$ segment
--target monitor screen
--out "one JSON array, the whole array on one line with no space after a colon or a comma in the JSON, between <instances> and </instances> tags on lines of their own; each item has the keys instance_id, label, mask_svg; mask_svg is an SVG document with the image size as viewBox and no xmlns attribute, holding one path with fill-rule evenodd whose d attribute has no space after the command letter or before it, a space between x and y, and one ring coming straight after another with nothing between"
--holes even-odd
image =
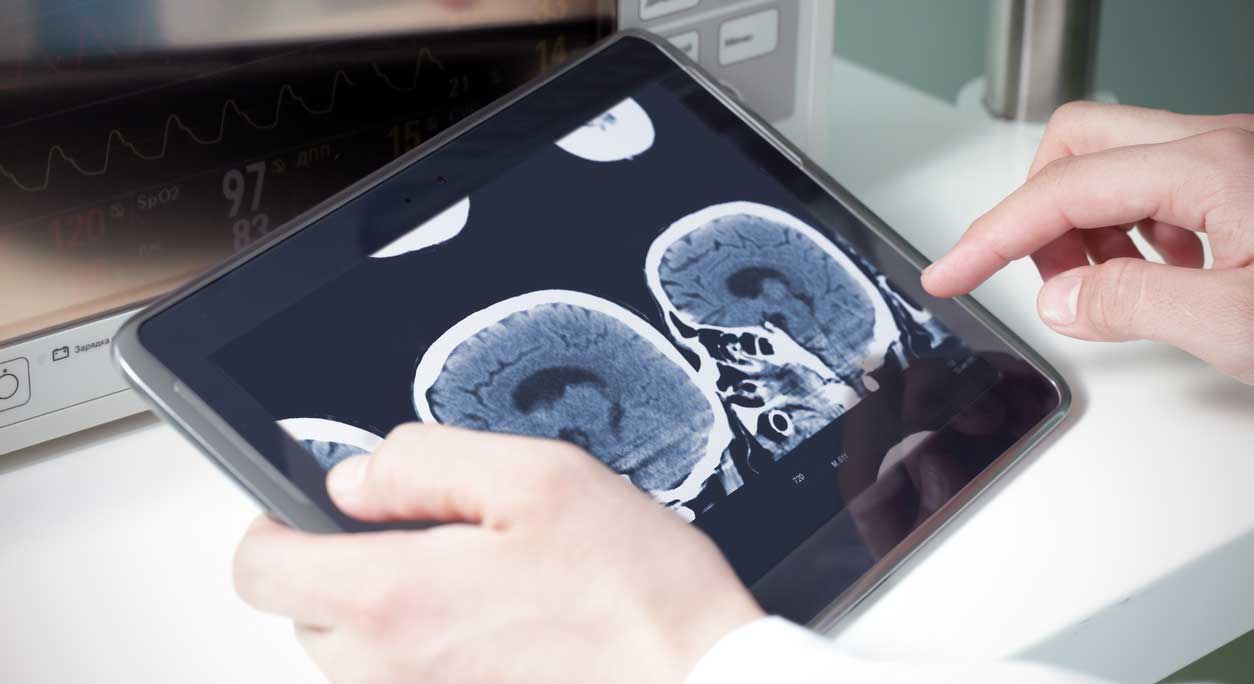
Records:
<instances>
[{"instance_id":1,"label":"monitor screen","mask_svg":"<svg viewBox=\"0 0 1254 684\"><path fill-rule=\"evenodd\" d=\"M613 30L614 3L603 0L275 0L224 7L192 0L16 0L0 22L0 232L0 293L22 292L0 306L0 343L143 303L249 245L288 220L504 94L586 48Z\"/></svg>"}]
</instances>

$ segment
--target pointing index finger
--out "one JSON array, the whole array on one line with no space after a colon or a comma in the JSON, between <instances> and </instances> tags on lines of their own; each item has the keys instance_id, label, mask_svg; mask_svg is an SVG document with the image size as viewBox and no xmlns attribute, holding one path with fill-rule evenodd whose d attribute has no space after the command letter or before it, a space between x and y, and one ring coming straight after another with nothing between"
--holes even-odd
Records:
<instances>
[{"instance_id":1,"label":"pointing index finger","mask_svg":"<svg viewBox=\"0 0 1254 684\"><path fill-rule=\"evenodd\" d=\"M946 297L968 293L1010 262L1028 256L1073 229L1091 229L1131 223L1150 218L1193 230L1205 231L1205 216L1215 197L1204 184L1215 176L1206 166L1207 155L1197 153L1210 133L1174 142L1117 148L1087 155L1063 158L1052 162L985 215L976 220L951 251L924 272L923 284L932 295Z\"/></svg>"}]
</instances>

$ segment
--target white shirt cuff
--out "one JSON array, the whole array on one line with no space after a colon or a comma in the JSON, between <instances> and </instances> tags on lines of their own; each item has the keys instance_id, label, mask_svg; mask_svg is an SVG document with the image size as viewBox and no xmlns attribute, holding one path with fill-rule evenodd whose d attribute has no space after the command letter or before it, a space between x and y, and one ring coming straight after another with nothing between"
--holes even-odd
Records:
<instances>
[{"instance_id":1,"label":"white shirt cuff","mask_svg":"<svg viewBox=\"0 0 1254 684\"><path fill-rule=\"evenodd\" d=\"M737 682L775 682L791 684L828 681L837 682L842 659L832 647L832 643L805 629L778 617L766 617L742 626L723 637L697 664L686 680L686 684L727 684Z\"/></svg>"},{"instance_id":2,"label":"white shirt cuff","mask_svg":"<svg viewBox=\"0 0 1254 684\"><path fill-rule=\"evenodd\" d=\"M745 625L724 636L697 664L686 680L686 684L738 684L742 683L799 684L1007 684L1100 684L1103 680L1087 675L1070 672L1043 665L1019 662L973 662L942 664L903 664L865 660L844 655L827 639L778 617L767 617Z\"/></svg>"}]
</instances>

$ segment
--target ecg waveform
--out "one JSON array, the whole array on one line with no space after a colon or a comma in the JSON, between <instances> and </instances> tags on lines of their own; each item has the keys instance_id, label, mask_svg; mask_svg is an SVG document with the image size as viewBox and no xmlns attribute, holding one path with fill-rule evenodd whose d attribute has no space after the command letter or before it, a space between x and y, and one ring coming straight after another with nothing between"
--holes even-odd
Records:
<instances>
[{"instance_id":1,"label":"ecg waveform","mask_svg":"<svg viewBox=\"0 0 1254 684\"><path fill-rule=\"evenodd\" d=\"M112 129L107 135L104 158L99 168L90 168L66 152L61 145L54 145L49 149L42 181L34 184L25 183L0 163L0 174L21 190L32 193L46 191L50 187L54 161L59 157L82 176L102 176L108 173L116 145L126 149L136 158L146 161L156 161L167 157L173 131L182 131L191 141L204 146L216 145L224 142L229 115L233 114L254 129L264 131L276 129L282 121L284 103L290 100L312 116L323 116L334 112L338 101L341 85L352 87L357 85L345 70L341 69L334 73L326 107L314 107L289 84L280 86L274 112L269 122L259 121L242 109L234 98L223 102L217 135L203 137L184 122L178 114L170 114L165 121L160 149L146 154L119 129ZM389 89L399 93L411 93L419 86L424 64L429 64L445 72L444 64L428 49L422 48L416 56L411 85L403 85L389 77L378 63L371 62L373 71Z\"/></svg>"}]
</instances>

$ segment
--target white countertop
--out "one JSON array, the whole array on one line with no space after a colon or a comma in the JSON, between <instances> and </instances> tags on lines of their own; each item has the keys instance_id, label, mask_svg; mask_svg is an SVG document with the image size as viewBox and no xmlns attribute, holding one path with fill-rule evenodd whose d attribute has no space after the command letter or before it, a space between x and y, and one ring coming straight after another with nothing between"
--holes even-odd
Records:
<instances>
[{"instance_id":1,"label":"white countertop","mask_svg":"<svg viewBox=\"0 0 1254 684\"><path fill-rule=\"evenodd\" d=\"M1041 280L1028 261L1009 266L976 292L977 298L1064 373L1077 397L1072 420L997 492L839 631L841 645L869 655L900 658L1018 656L1045 660L1128 682L1155 682L1254 627L1254 389L1224 377L1183 352L1151 343L1101 344L1070 340L1048 330L1035 315L1035 299ZM837 59L834 75L833 134L826 166L834 176L931 259L943 254L972 220L1012 191L1025 177L1044 127L989 120L981 112L965 111Z\"/></svg>"},{"instance_id":2,"label":"white countertop","mask_svg":"<svg viewBox=\"0 0 1254 684\"><path fill-rule=\"evenodd\" d=\"M1097 345L1062 339L1036 321L1033 304L1039 281L1029 264L1018 264L997 275L976 296L1062 370L1077 393L1075 417L1027 464L857 612L835 636L842 645L865 655L909 659L1026 655L1126 681L1152 682L1254 627L1254 499L1254 390L1227 379L1180 352L1150 344ZM257 510L249 500L176 433L149 417L138 417L12 455L0 464L0 682L322 682L299 649L286 622L253 613L233 595L229 569L235 542ZM837 60L829 170L928 256L938 256L973 218L1010 191L1025 174L1041 128L989 121Z\"/></svg>"}]
</instances>

